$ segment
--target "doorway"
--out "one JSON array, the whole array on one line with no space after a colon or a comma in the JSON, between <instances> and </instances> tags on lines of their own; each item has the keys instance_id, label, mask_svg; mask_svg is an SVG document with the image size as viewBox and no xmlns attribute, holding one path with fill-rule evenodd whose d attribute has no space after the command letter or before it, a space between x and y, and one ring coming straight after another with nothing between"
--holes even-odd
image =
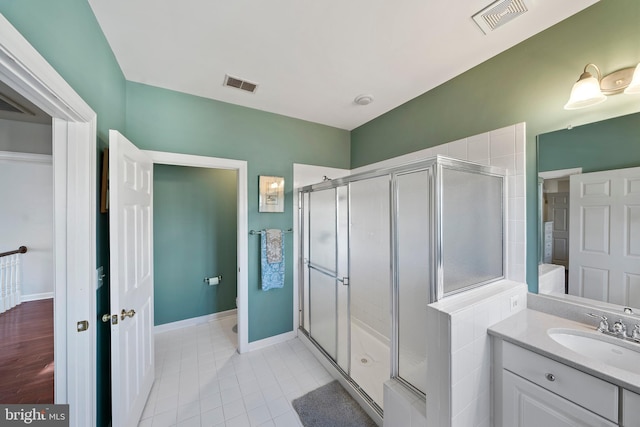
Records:
<instances>
[{"instance_id":1,"label":"doorway","mask_svg":"<svg viewBox=\"0 0 640 427\"><path fill-rule=\"evenodd\" d=\"M237 220L236 237L236 248L235 252L237 273L236 277L237 313L237 340L238 352L243 353L249 351L248 332L248 279L247 275L248 265L248 221L247 198L247 162L243 161L201 156L152 151L144 151L151 159L155 166L160 165L185 166L195 168L203 168L232 171L236 173L236 216ZM211 277L219 275L211 272ZM225 280L223 275L222 284Z\"/></svg>"},{"instance_id":2,"label":"doorway","mask_svg":"<svg viewBox=\"0 0 640 427\"><path fill-rule=\"evenodd\" d=\"M545 224L551 221L551 264L562 265L567 269L569 265L569 247L570 237L569 232L570 210L568 185L570 180L566 179L552 180L545 180L544 185L545 190L553 185L555 189L568 191L545 191L544 198L546 207Z\"/></svg>"},{"instance_id":3,"label":"doorway","mask_svg":"<svg viewBox=\"0 0 640 427\"><path fill-rule=\"evenodd\" d=\"M544 264L551 264L564 267L562 288L564 293L568 293L569 271L569 260L571 236L570 231L570 175L583 173L581 168L559 170L539 172L539 199L542 204L540 215L540 222L539 226L541 251L541 257L540 261Z\"/></svg>"},{"instance_id":4,"label":"doorway","mask_svg":"<svg viewBox=\"0 0 640 427\"><path fill-rule=\"evenodd\" d=\"M2 238L0 261L0 340L3 344L3 350L0 354L0 403L53 403L54 378L53 291L53 253L52 249L53 227L52 215L53 199L51 155L10 152L0 150L0 182L4 183L0 189L0 197L3 207L0 211L0 234ZM25 127L23 123L0 120L0 129L10 135L12 129ZM50 150L51 146L50 126L37 124L36 130L42 129Z\"/></svg>"},{"instance_id":5,"label":"doorway","mask_svg":"<svg viewBox=\"0 0 640 427\"><path fill-rule=\"evenodd\" d=\"M0 257L0 337L4 350L0 356L0 403L36 402L53 403L53 376L54 372L53 347L53 212L52 118L15 91L0 81L0 130L3 136L0 142L0 197L2 204L0 211L0 251L6 254ZM23 247L25 253L9 254Z\"/></svg>"},{"instance_id":6,"label":"doorway","mask_svg":"<svg viewBox=\"0 0 640 427\"><path fill-rule=\"evenodd\" d=\"M96 114L6 19L0 15L0 80L53 118L52 122L54 210L53 224L54 282L54 354L55 362L54 403L69 403L71 426L91 426L95 424L96 389L95 384L95 321L96 317L95 294L95 259L96 247L95 218Z\"/></svg>"},{"instance_id":7,"label":"doorway","mask_svg":"<svg viewBox=\"0 0 640 427\"><path fill-rule=\"evenodd\" d=\"M164 329L174 326L181 326L186 322L205 322L217 317L236 316L237 278L237 170L155 164L153 168L154 256L154 323Z\"/></svg>"}]
</instances>

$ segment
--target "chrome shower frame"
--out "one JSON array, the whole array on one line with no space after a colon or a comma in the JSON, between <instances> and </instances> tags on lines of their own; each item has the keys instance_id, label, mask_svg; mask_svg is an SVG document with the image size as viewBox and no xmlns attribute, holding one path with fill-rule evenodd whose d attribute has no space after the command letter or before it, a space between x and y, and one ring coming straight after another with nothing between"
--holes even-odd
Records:
<instances>
[{"instance_id":1,"label":"chrome shower frame","mask_svg":"<svg viewBox=\"0 0 640 427\"><path fill-rule=\"evenodd\" d=\"M446 297L506 278L507 259L506 248L507 223L506 206L506 174L503 169L440 156L428 159L409 163L399 166L376 169L303 187L299 191L298 203L299 239L299 267L298 271L299 297L299 329L318 349L337 370L362 396L379 415L383 414L382 408L350 377L351 365L351 347L350 324L347 332L348 352L348 363L346 371L338 363L338 335L336 331L336 359L334 360L311 335L312 325L307 324L305 317L311 322L310 314L306 316L305 309L311 311L311 307L305 307L305 283L310 283L305 274L308 261L305 257L305 245L309 231L305 225L305 194L331 189L335 189L336 205L336 270L335 274L336 288L340 285L337 275L339 270L338 237L339 218L338 187L347 187L348 221L351 225L351 200L350 183L385 176L389 176L390 224L390 297L391 315L390 378L395 378L418 396L425 397L423 392L399 375L399 299L398 220L399 214L397 177L407 174L426 171L428 175L429 198L428 203L431 214L428 227L430 236L429 249L429 300L425 302L425 306ZM502 195L500 210L502 214L502 275L449 292L444 290L443 241L443 173L444 169L449 169L500 178ZM349 289L347 301L347 317L351 320L351 290ZM336 330L338 325L338 298L336 289ZM351 228L349 225L347 239L349 248L351 243ZM307 207L311 210L311 200L309 196ZM348 265L352 265L349 258ZM348 249L347 256L351 255Z\"/></svg>"}]
</instances>

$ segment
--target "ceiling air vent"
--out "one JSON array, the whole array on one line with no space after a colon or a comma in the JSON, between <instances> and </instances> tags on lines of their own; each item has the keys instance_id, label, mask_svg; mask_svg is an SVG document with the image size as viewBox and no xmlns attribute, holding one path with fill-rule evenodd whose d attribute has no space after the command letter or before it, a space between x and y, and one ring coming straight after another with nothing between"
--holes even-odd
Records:
<instances>
[{"instance_id":1,"label":"ceiling air vent","mask_svg":"<svg viewBox=\"0 0 640 427\"><path fill-rule=\"evenodd\" d=\"M485 34L487 34L517 17L523 14L528 10L523 0L498 0L477 13L472 18Z\"/></svg>"},{"instance_id":2,"label":"ceiling air vent","mask_svg":"<svg viewBox=\"0 0 640 427\"><path fill-rule=\"evenodd\" d=\"M257 83L250 82L245 80L230 76L231 75L225 75L224 86L234 87L248 92L255 93L257 87Z\"/></svg>"}]
</instances>

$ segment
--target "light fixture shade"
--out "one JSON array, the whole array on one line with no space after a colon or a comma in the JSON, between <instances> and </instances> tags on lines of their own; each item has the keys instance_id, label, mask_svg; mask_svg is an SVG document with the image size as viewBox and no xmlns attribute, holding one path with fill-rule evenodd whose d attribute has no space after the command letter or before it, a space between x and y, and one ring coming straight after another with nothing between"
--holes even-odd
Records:
<instances>
[{"instance_id":1,"label":"light fixture shade","mask_svg":"<svg viewBox=\"0 0 640 427\"><path fill-rule=\"evenodd\" d=\"M631 81L629 85L624 91L625 94L640 94L640 62L636 67Z\"/></svg>"},{"instance_id":2,"label":"light fixture shade","mask_svg":"<svg viewBox=\"0 0 640 427\"><path fill-rule=\"evenodd\" d=\"M563 108L567 110L579 109L598 104L605 101L607 98L601 91L599 81L589 73L585 72L577 82L573 86L569 100Z\"/></svg>"}]
</instances>

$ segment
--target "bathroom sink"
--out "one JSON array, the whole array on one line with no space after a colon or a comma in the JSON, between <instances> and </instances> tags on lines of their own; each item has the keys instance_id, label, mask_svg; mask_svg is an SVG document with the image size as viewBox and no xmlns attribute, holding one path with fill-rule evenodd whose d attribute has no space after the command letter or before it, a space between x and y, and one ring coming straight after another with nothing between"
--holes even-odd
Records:
<instances>
[{"instance_id":1,"label":"bathroom sink","mask_svg":"<svg viewBox=\"0 0 640 427\"><path fill-rule=\"evenodd\" d=\"M617 338L600 334L571 329L555 328L548 330L548 335L554 340L563 346L579 354L623 370L637 374L640 374L640 345Z\"/></svg>"}]
</instances>

